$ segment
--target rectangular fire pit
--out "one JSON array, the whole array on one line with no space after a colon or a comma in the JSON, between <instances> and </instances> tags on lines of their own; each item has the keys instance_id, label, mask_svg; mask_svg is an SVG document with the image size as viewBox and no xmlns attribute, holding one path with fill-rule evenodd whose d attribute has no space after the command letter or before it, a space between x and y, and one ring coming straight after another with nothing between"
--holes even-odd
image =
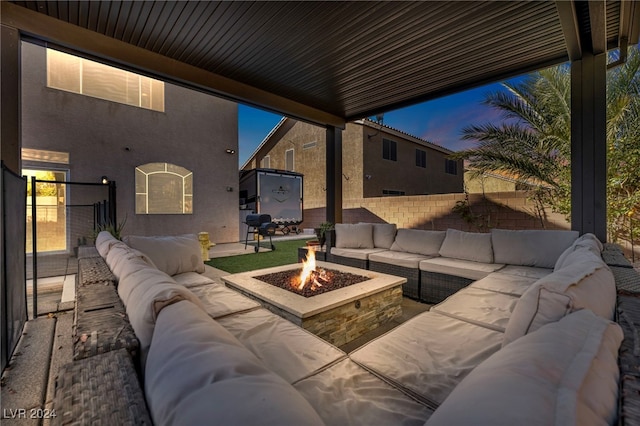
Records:
<instances>
[{"instance_id":1,"label":"rectangular fire pit","mask_svg":"<svg viewBox=\"0 0 640 426\"><path fill-rule=\"evenodd\" d=\"M222 278L227 285L256 300L269 310L302 327L337 346L347 343L402 314L402 284L406 282L405 278L380 273L326 262L317 262L317 267L366 276L369 280L342 288L310 297L305 297L256 279L255 277L277 272L300 269L301 263L229 275Z\"/></svg>"}]
</instances>

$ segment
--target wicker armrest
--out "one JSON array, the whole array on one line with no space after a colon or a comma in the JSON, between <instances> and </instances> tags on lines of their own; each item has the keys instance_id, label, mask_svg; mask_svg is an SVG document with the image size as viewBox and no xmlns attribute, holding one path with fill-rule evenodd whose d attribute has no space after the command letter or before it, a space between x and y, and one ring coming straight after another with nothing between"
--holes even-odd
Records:
<instances>
[{"instance_id":1,"label":"wicker armrest","mask_svg":"<svg viewBox=\"0 0 640 426\"><path fill-rule=\"evenodd\" d=\"M76 290L76 301L73 331L74 361L121 348L125 347L137 364L139 351L139 342L127 317L125 308L116 290L116 280L103 258L99 256L85 257L78 260L78 270ZM88 249L86 255L92 252Z\"/></svg>"},{"instance_id":2,"label":"wicker armrest","mask_svg":"<svg viewBox=\"0 0 640 426\"><path fill-rule=\"evenodd\" d=\"M121 348L126 348L136 362L139 352L139 342L129 321L124 307L113 285L109 284L103 285L94 284L90 286L78 286L78 292L76 296L76 305L73 334L74 352L74 359L81 359Z\"/></svg>"},{"instance_id":3,"label":"wicker armrest","mask_svg":"<svg viewBox=\"0 0 640 426\"><path fill-rule=\"evenodd\" d=\"M97 283L112 282L115 286L116 282L116 278L111 271L102 257L87 257L78 259L78 286L85 286Z\"/></svg>"},{"instance_id":4,"label":"wicker armrest","mask_svg":"<svg viewBox=\"0 0 640 426\"><path fill-rule=\"evenodd\" d=\"M618 294L617 311L617 320L623 331L624 338L619 351L620 383L619 414L619 425L633 425L640 424L640 293ZM639 280L640 275L636 274Z\"/></svg>"},{"instance_id":5,"label":"wicker armrest","mask_svg":"<svg viewBox=\"0 0 640 426\"><path fill-rule=\"evenodd\" d=\"M87 424L148 425L152 424L145 401L144 394L139 383L132 361L126 350L120 349L67 364L61 368L56 380L53 407L57 415L52 420L52 425L83 425Z\"/></svg>"},{"instance_id":6,"label":"wicker armrest","mask_svg":"<svg viewBox=\"0 0 640 426\"><path fill-rule=\"evenodd\" d=\"M621 247L616 244L608 243L604 245L602 253L602 257L607 265L612 266L627 268L631 268L633 267L629 260L625 257Z\"/></svg>"}]
</instances>

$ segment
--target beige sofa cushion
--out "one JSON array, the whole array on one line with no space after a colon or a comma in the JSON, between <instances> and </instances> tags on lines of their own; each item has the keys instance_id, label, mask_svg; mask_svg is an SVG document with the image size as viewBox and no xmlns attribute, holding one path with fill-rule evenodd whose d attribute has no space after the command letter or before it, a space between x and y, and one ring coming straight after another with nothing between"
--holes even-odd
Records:
<instances>
[{"instance_id":1,"label":"beige sofa cushion","mask_svg":"<svg viewBox=\"0 0 640 426\"><path fill-rule=\"evenodd\" d=\"M512 265L534 266L544 268L554 268L558 258L579 236L578 231L542 230L514 230L492 229L491 234L495 262Z\"/></svg>"},{"instance_id":2,"label":"beige sofa cushion","mask_svg":"<svg viewBox=\"0 0 640 426\"><path fill-rule=\"evenodd\" d=\"M409 252L391 251L385 251L369 254L369 262L377 262L395 265L400 267L416 269L419 267L420 262L430 258L426 256Z\"/></svg>"},{"instance_id":3,"label":"beige sofa cushion","mask_svg":"<svg viewBox=\"0 0 640 426\"><path fill-rule=\"evenodd\" d=\"M373 224L337 224L334 226L336 238L335 246L339 248L374 249L373 234Z\"/></svg>"},{"instance_id":4,"label":"beige sofa cushion","mask_svg":"<svg viewBox=\"0 0 640 426\"><path fill-rule=\"evenodd\" d=\"M294 383L319 371L339 360L346 357L345 353L315 335L266 309L259 309L239 314L222 317L216 321L237 338L244 346L258 357L266 367L289 383Z\"/></svg>"},{"instance_id":5,"label":"beige sofa cushion","mask_svg":"<svg viewBox=\"0 0 640 426\"><path fill-rule=\"evenodd\" d=\"M227 287L223 284L212 284L214 285L197 286L190 289L201 301L205 307L206 312L214 319L229 315L256 309L261 307L260 303L238 292Z\"/></svg>"},{"instance_id":6,"label":"beige sofa cushion","mask_svg":"<svg viewBox=\"0 0 640 426\"><path fill-rule=\"evenodd\" d=\"M597 256L601 256L601 254L603 247L602 243L599 241L595 235L588 233L578 238L575 242L560 255L554 267L554 270L558 270L571 262L567 262L567 257L571 255L574 252L580 250L588 250L597 255Z\"/></svg>"},{"instance_id":7,"label":"beige sofa cushion","mask_svg":"<svg viewBox=\"0 0 640 426\"><path fill-rule=\"evenodd\" d=\"M510 319L505 332L504 346L517 339L536 330L545 324L557 321L571 312L582 309L588 309L606 319L613 319L616 300L616 294L615 281L613 275L604 262L592 253L585 250L581 259L541 279L535 283L522 295Z\"/></svg>"},{"instance_id":8,"label":"beige sofa cushion","mask_svg":"<svg viewBox=\"0 0 640 426\"><path fill-rule=\"evenodd\" d=\"M203 273L205 270L202 258L202 250L197 235L193 234L187 234L176 236L137 236L133 235L125 236L122 240L129 246L141 251L151 258L156 267L171 276L186 272L194 272Z\"/></svg>"},{"instance_id":9,"label":"beige sofa cushion","mask_svg":"<svg viewBox=\"0 0 640 426\"><path fill-rule=\"evenodd\" d=\"M521 277L531 278L535 280L534 281L542 278L552 273L554 269L548 268L543 268L527 266L513 265L506 265L504 268L500 269L500 273Z\"/></svg>"},{"instance_id":10,"label":"beige sofa cushion","mask_svg":"<svg viewBox=\"0 0 640 426\"><path fill-rule=\"evenodd\" d=\"M316 374L295 383L294 387L309 401L328 426L357 425L374 426L421 425L427 420L433 411L400 391L347 358Z\"/></svg>"},{"instance_id":11,"label":"beige sofa cushion","mask_svg":"<svg viewBox=\"0 0 640 426\"><path fill-rule=\"evenodd\" d=\"M376 253L383 252L387 250L383 248L361 249L332 247L330 251L332 255L351 258L361 260L367 260L371 254Z\"/></svg>"},{"instance_id":12,"label":"beige sofa cushion","mask_svg":"<svg viewBox=\"0 0 640 426\"><path fill-rule=\"evenodd\" d=\"M189 288L207 285L215 284L215 281L208 277L202 274L194 272L185 272L172 276L172 277L176 282L178 284Z\"/></svg>"},{"instance_id":13,"label":"beige sofa cushion","mask_svg":"<svg viewBox=\"0 0 640 426\"><path fill-rule=\"evenodd\" d=\"M493 263L494 259L491 238L491 234L487 233L482 233L466 232L453 229L446 230L446 236L439 251L440 256L445 257L484 263Z\"/></svg>"},{"instance_id":14,"label":"beige sofa cushion","mask_svg":"<svg viewBox=\"0 0 640 426\"><path fill-rule=\"evenodd\" d=\"M143 362L150 346L158 314L168 306L182 300L188 300L204 312L206 309L197 296L186 288L178 284L163 272L151 267L147 267L126 277L127 283L124 287L132 287L125 305L129 320L140 343L140 350ZM136 281L131 283L128 281Z\"/></svg>"},{"instance_id":15,"label":"beige sofa cushion","mask_svg":"<svg viewBox=\"0 0 640 426\"><path fill-rule=\"evenodd\" d=\"M419 267L422 271L440 273L475 280L481 279L493 272L501 269L505 265L492 263L483 263L444 257L434 257L420 262Z\"/></svg>"},{"instance_id":16,"label":"beige sofa cushion","mask_svg":"<svg viewBox=\"0 0 640 426\"><path fill-rule=\"evenodd\" d=\"M599 425L612 424L616 418L619 374L616 355L624 334L617 324L603 319L585 309L567 316L560 321L547 325L500 350L472 371L453 391L427 422L427 426L476 425L520 425L529 424L552 425Z\"/></svg>"},{"instance_id":17,"label":"beige sofa cushion","mask_svg":"<svg viewBox=\"0 0 640 426\"><path fill-rule=\"evenodd\" d=\"M404 229L402 228L397 231L396 239L390 249L393 251L404 252L419 254L426 256L438 256L441 245L446 235L446 231L431 231L415 229Z\"/></svg>"},{"instance_id":18,"label":"beige sofa cushion","mask_svg":"<svg viewBox=\"0 0 640 426\"><path fill-rule=\"evenodd\" d=\"M414 317L378 338L373 340L348 355L352 360L403 391L433 406L441 404L451 391L469 372L499 349L503 337L503 333L433 312L425 312Z\"/></svg>"},{"instance_id":19,"label":"beige sofa cushion","mask_svg":"<svg viewBox=\"0 0 640 426\"><path fill-rule=\"evenodd\" d=\"M97 250L101 257L106 258L109 251L112 246L120 242L119 240L114 237L110 232L106 231L101 231L96 238L95 245Z\"/></svg>"},{"instance_id":20,"label":"beige sofa cushion","mask_svg":"<svg viewBox=\"0 0 640 426\"><path fill-rule=\"evenodd\" d=\"M313 408L294 388L264 366L262 362L225 329L197 307L183 300L166 308L159 315L145 369L145 395L154 423L165 424L203 425L208 424L237 425L322 425L322 421Z\"/></svg>"},{"instance_id":21,"label":"beige sofa cushion","mask_svg":"<svg viewBox=\"0 0 640 426\"><path fill-rule=\"evenodd\" d=\"M470 284L469 288L478 288L511 295L519 297L533 284L537 281L537 279L524 276L516 275L506 274L501 271L497 271L490 274L484 278L476 281Z\"/></svg>"},{"instance_id":22,"label":"beige sofa cushion","mask_svg":"<svg viewBox=\"0 0 640 426\"><path fill-rule=\"evenodd\" d=\"M378 223L373 224L373 237L374 247L388 249L392 246L396 236L397 230L396 224Z\"/></svg>"},{"instance_id":23,"label":"beige sofa cushion","mask_svg":"<svg viewBox=\"0 0 640 426\"><path fill-rule=\"evenodd\" d=\"M518 301L518 297L512 295L471 287L466 287L450 296L444 301L432 307L430 311L455 318L497 331L504 332L510 317Z\"/></svg>"},{"instance_id":24,"label":"beige sofa cushion","mask_svg":"<svg viewBox=\"0 0 640 426\"><path fill-rule=\"evenodd\" d=\"M122 242L119 242L111 247L105 260L110 269L119 282L125 277L131 273L148 266L155 268L155 266L151 259L143 253L126 245Z\"/></svg>"}]
</instances>

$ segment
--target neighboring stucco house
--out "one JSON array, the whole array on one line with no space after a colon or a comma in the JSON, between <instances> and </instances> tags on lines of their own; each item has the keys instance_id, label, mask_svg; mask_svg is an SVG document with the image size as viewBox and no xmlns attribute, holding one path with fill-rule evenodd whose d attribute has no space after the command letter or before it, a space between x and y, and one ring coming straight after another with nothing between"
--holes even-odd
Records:
<instances>
[{"instance_id":1,"label":"neighboring stucco house","mask_svg":"<svg viewBox=\"0 0 640 426\"><path fill-rule=\"evenodd\" d=\"M343 161L342 180L343 200L387 196L453 193L463 191L463 162L447 159L453 151L370 120L359 120L347 123L342 135L342 151ZM288 118L283 118L244 164L241 170L247 170L259 167L295 171L304 175L304 205L305 209L325 206L326 177L325 162L326 154L325 129Z\"/></svg>"},{"instance_id":2,"label":"neighboring stucco house","mask_svg":"<svg viewBox=\"0 0 640 426\"><path fill-rule=\"evenodd\" d=\"M103 176L117 183L117 216L119 221L127 219L123 234L156 235L208 232L212 242L237 242L239 225L237 191L238 109L236 103L178 86L51 51L41 46L22 42L22 141L24 170L49 170L71 182L100 182ZM72 188L64 193L67 204L83 204L81 192Z\"/></svg>"}]
</instances>

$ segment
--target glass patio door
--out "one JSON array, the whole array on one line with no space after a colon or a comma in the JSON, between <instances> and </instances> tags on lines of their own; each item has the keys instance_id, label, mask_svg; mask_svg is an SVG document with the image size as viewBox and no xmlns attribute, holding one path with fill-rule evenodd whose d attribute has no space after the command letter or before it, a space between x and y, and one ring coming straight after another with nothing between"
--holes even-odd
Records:
<instances>
[{"instance_id":1,"label":"glass patio door","mask_svg":"<svg viewBox=\"0 0 640 426\"><path fill-rule=\"evenodd\" d=\"M31 177L35 176L36 180L50 181L48 182L36 182L35 192L36 196L36 210L37 248L38 252L63 252L68 250L66 199L66 185L62 182L66 181L66 172L58 170L43 170L23 169L23 175L27 176L27 241L26 248L28 253L32 253L32 229L33 219L32 198Z\"/></svg>"}]
</instances>

